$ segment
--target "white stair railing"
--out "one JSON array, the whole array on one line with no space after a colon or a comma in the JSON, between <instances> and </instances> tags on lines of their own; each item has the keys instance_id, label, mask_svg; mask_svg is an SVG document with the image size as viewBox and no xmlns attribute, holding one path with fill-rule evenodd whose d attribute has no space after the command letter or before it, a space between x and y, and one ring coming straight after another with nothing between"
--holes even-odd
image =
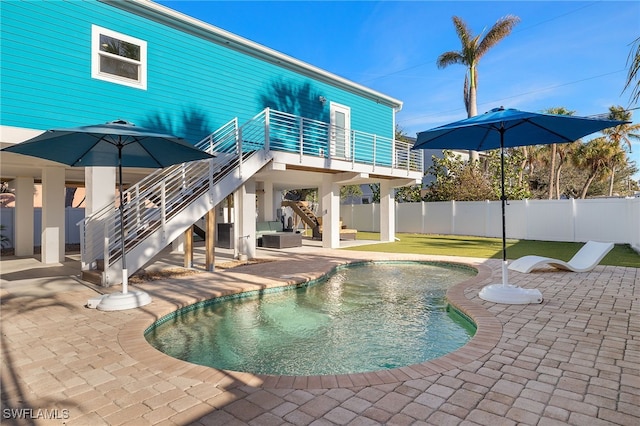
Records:
<instances>
[{"instance_id":1,"label":"white stair railing","mask_svg":"<svg viewBox=\"0 0 640 426\"><path fill-rule=\"evenodd\" d=\"M263 111L240 128L236 119L231 121L194 146L217 156L213 159L180 164L157 170L126 190L123 217L125 241L125 251L128 252L151 234L164 229L167 222L187 208L195 200L213 190L218 182L238 169L243 161L247 161L255 152L264 146L264 117L267 112ZM116 204L112 203L79 222L81 239L81 256L83 270L94 269L99 259L104 262L104 271L121 260L120 220Z\"/></svg>"}]
</instances>

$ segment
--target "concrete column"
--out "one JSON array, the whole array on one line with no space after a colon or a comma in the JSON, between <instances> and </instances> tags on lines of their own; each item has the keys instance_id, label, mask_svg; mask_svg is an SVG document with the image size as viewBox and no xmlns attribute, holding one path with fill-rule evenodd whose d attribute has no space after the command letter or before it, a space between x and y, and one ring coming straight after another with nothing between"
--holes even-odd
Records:
<instances>
[{"instance_id":1,"label":"concrete column","mask_svg":"<svg viewBox=\"0 0 640 426\"><path fill-rule=\"evenodd\" d=\"M44 167L42 171L42 224L41 261L46 264L59 263L63 261L65 256L65 207L64 203L65 185L65 171L63 167Z\"/></svg>"},{"instance_id":2,"label":"concrete column","mask_svg":"<svg viewBox=\"0 0 640 426\"><path fill-rule=\"evenodd\" d=\"M115 200L116 168L112 167L85 167L85 188L86 192L85 207L85 218L109 204L113 204ZM85 240L90 247L98 247L97 242L104 240L104 225L99 222L95 222L85 229ZM104 257L102 253L93 253L93 251L89 251L89 256L94 256L100 258ZM90 250L86 246L84 250Z\"/></svg>"},{"instance_id":3,"label":"concrete column","mask_svg":"<svg viewBox=\"0 0 640 426\"><path fill-rule=\"evenodd\" d=\"M395 200L393 195L394 189L389 181L380 181L380 241L393 242L395 239Z\"/></svg>"},{"instance_id":4,"label":"concrete column","mask_svg":"<svg viewBox=\"0 0 640 426\"><path fill-rule=\"evenodd\" d=\"M88 216L94 212L115 201L116 173L116 168L112 167L85 167L85 186L86 190L85 211L85 215Z\"/></svg>"},{"instance_id":5,"label":"concrete column","mask_svg":"<svg viewBox=\"0 0 640 426\"><path fill-rule=\"evenodd\" d=\"M275 205L273 190L273 182L269 181L265 181L256 186L257 206L257 221L262 222L275 220L275 209L280 207L279 205Z\"/></svg>"},{"instance_id":6,"label":"concrete column","mask_svg":"<svg viewBox=\"0 0 640 426\"><path fill-rule=\"evenodd\" d=\"M34 253L34 181L33 177L18 177L10 183L10 187L15 190L15 198L14 234L13 244L16 256L32 256Z\"/></svg>"},{"instance_id":7,"label":"concrete column","mask_svg":"<svg viewBox=\"0 0 640 426\"><path fill-rule=\"evenodd\" d=\"M322 184L320 189L321 203L322 231L322 244L324 248L339 248L340 244L340 233L339 229L340 211L340 186L334 182L332 176L327 174L323 176Z\"/></svg>"},{"instance_id":8,"label":"concrete column","mask_svg":"<svg viewBox=\"0 0 640 426\"><path fill-rule=\"evenodd\" d=\"M260 221L271 221L276 220L276 209L281 207L279 203L275 205L275 196L273 188L273 182L269 181L264 182L264 196L265 200L264 207L264 220Z\"/></svg>"},{"instance_id":9,"label":"concrete column","mask_svg":"<svg viewBox=\"0 0 640 426\"><path fill-rule=\"evenodd\" d=\"M250 258L255 258L256 254L256 200L255 181L251 179L239 188L234 194L234 232L236 240L236 255L242 254Z\"/></svg>"}]
</instances>

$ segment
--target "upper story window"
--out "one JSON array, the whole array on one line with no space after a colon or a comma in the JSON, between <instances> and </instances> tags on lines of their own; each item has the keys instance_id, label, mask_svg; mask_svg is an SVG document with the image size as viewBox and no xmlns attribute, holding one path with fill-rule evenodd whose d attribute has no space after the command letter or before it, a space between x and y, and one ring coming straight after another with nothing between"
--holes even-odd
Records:
<instances>
[{"instance_id":1,"label":"upper story window","mask_svg":"<svg viewBox=\"0 0 640 426\"><path fill-rule=\"evenodd\" d=\"M99 79L146 90L147 82L146 76L147 72L147 45L145 41L93 25L92 30L92 77Z\"/></svg>"}]
</instances>

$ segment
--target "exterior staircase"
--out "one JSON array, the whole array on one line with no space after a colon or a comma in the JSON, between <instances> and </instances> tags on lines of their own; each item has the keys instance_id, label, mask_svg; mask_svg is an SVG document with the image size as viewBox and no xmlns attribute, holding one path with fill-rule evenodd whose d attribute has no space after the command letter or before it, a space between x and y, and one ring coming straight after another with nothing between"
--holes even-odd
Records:
<instances>
[{"instance_id":1,"label":"exterior staircase","mask_svg":"<svg viewBox=\"0 0 640 426\"><path fill-rule=\"evenodd\" d=\"M123 257L120 227L124 228L127 271L133 274L218 204L240 187L277 155L280 161L307 164L317 168L326 167L326 161L336 160L346 170L364 167L370 172L391 173L395 176L422 177L422 152L411 151L411 144L389 138L349 129L349 150L340 150L341 156L332 154L336 129L328 123L310 119L266 108L244 124L238 125L238 119L232 120L194 146L217 156L213 159L176 165L155 171L125 191L122 224L115 202L88 216L78 224L80 229L82 278L106 286L120 283ZM321 221L304 204L289 205L313 229L316 236L321 236ZM346 230L341 230L341 239Z\"/></svg>"},{"instance_id":2,"label":"exterior staircase","mask_svg":"<svg viewBox=\"0 0 640 426\"><path fill-rule=\"evenodd\" d=\"M304 201L292 201L286 200L281 202L281 206L286 207L290 207L293 211L296 214L312 229L314 229L320 225L318 219L311 209L308 206L308 202Z\"/></svg>"},{"instance_id":3,"label":"exterior staircase","mask_svg":"<svg viewBox=\"0 0 640 426\"><path fill-rule=\"evenodd\" d=\"M271 158L265 147L268 131L264 111L242 126L238 126L237 119L232 120L200 142L195 146L217 156L213 159L181 164L157 170L125 191L124 217L123 221L127 270L132 274L142 267L163 249L260 170ZM121 283L122 255L122 243L120 237L120 219L116 203L109 205L80 221L82 279L105 286Z\"/></svg>"}]
</instances>

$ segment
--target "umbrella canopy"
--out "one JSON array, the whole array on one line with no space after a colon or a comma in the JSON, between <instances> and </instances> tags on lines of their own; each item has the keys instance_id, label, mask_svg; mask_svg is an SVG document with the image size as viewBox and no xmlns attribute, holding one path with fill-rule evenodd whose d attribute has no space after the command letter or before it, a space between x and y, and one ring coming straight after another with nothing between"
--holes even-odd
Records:
<instances>
[{"instance_id":1,"label":"umbrella canopy","mask_svg":"<svg viewBox=\"0 0 640 426\"><path fill-rule=\"evenodd\" d=\"M151 299L143 292L128 293L127 286L128 275L126 265L123 211L124 205L122 171L123 167L161 168L180 163L214 158L214 156L196 148L176 136L158 133L152 130L138 127L124 120L119 120L108 123L65 129L49 130L27 141L3 149L1 150L45 159L76 167L99 166L118 167L120 203L119 207L122 260L123 292L119 294L113 294L111 299L103 298L100 304L108 306L103 310L118 310L141 306L150 303Z\"/></svg>"},{"instance_id":2,"label":"umbrella canopy","mask_svg":"<svg viewBox=\"0 0 640 426\"><path fill-rule=\"evenodd\" d=\"M583 117L526 112L513 109L496 108L486 113L458 121L418 133L414 149L467 149L479 151L494 149L532 145L574 142L582 137L609 127L623 124L624 122Z\"/></svg>"},{"instance_id":3,"label":"umbrella canopy","mask_svg":"<svg viewBox=\"0 0 640 426\"><path fill-rule=\"evenodd\" d=\"M122 120L107 123L66 129L49 130L27 141L2 149L6 151L42 158L75 167L96 166L155 168L161 168L176 164L197 160L212 158L210 154L196 148L176 136L158 133L152 130L139 127Z\"/></svg>"},{"instance_id":4,"label":"umbrella canopy","mask_svg":"<svg viewBox=\"0 0 640 426\"><path fill-rule=\"evenodd\" d=\"M496 297L481 292L480 297L492 301L504 303L529 303L530 297L539 303L543 296L519 291L505 291L508 285L506 239L504 164L504 148L532 145L573 142L596 131L626 123L621 121L528 112L511 109L497 108L485 113L418 133L416 142L413 149L466 149L480 151L501 148L502 249L503 254L502 281L502 289L488 286L484 289L495 290Z\"/></svg>"}]
</instances>

